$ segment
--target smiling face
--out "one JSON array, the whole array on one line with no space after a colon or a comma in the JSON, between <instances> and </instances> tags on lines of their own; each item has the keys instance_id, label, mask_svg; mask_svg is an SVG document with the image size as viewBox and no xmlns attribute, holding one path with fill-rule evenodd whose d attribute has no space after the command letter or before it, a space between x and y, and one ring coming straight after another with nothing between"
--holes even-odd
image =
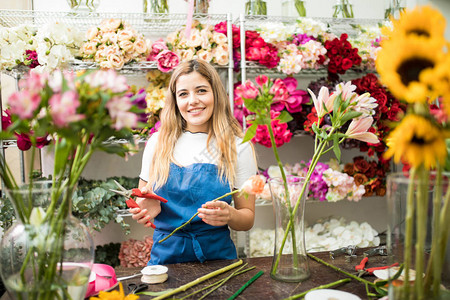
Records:
<instances>
[{"instance_id":1,"label":"smiling face","mask_svg":"<svg viewBox=\"0 0 450 300\"><path fill-rule=\"evenodd\" d=\"M192 132L208 132L209 128L209 121L213 113L214 105L214 95L210 84L207 79L197 72L195 71L188 74L183 75L178 78L176 82L176 89L175 93L177 106L181 115L186 122L186 126L185 130Z\"/></svg>"}]
</instances>

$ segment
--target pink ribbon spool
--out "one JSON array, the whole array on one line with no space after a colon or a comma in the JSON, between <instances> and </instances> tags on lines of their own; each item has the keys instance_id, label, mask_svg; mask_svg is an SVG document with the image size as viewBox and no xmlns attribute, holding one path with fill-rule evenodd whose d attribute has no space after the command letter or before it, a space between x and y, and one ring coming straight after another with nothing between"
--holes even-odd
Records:
<instances>
[{"instance_id":1,"label":"pink ribbon spool","mask_svg":"<svg viewBox=\"0 0 450 300\"><path fill-rule=\"evenodd\" d=\"M86 298L97 294L101 291L110 289L117 284L117 280L116 275L114 270L111 266L103 264L93 264L91 271L91 275L86 293Z\"/></svg>"}]
</instances>

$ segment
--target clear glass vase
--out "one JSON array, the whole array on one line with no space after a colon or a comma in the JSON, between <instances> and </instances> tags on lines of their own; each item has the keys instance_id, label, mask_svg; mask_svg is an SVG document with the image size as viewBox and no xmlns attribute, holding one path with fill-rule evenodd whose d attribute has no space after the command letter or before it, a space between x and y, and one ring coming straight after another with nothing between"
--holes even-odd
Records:
<instances>
[{"instance_id":1,"label":"clear glass vase","mask_svg":"<svg viewBox=\"0 0 450 300\"><path fill-rule=\"evenodd\" d=\"M69 7L72 12L96 12L96 11L100 4L100 0L67 0Z\"/></svg>"},{"instance_id":2,"label":"clear glass vase","mask_svg":"<svg viewBox=\"0 0 450 300\"><path fill-rule=\"evenodd\" d=\"M353 7L353 6L349 0L337 0L336 3L333 8L333 18L354 18Z\"/></svg>"},{"instance_id":3,"label":"clear glass vase","mask_svg":"<svg viewBox=\"0 0 450 300\"><path fill-rule=\"evenodd\" d=\"M305 0L283 0L282 3L282 16L295 17L306 17L306 15Z\"/></svg>"},{"instance_id":4,"label":"clear glass vase","mask_svg":"<svg viewBox=\"0 0 450 300\"><path fill-rule=\"evenodd\" d=\"M414 299L450 299L450 293L440 288L443 277L449 272L449 255L446 249L449 236L450 219L449 208L450 188L449 190L450 174L443 174L439 175L424 170L409 174L399 173L390 174L387 178L388 223L387 240L387 245L390 264L396 263L403 264L404 269L401 275L397 274L398 268L389 269L387 275L392 279L396 274L401 276L397 279L392 280L388 290L390 299L399 300ZM450 280L448 274L446 280Z\"/></svg>"},{"instance_id":5,"label":"clear glass vase","mask_svg":"<svg viewBox=\"0 0 450 300\"><path fill-rule=\"evenodd\" d=\"M385 0L385 13L384 17L385 19L389 19L391 17L397 19L400 17L400 13L405 10L406 6L406 0Z\"/></svg>"},{"instance_id":6,"label":"clear glass vase","mask_svg":"<svg viewBox=\"0 0 450 300\"><path fill-rule=\"evenodd\" d=\"M265 0L247 0L247 1L245 5L245 14L248 15L267 15L267 5Z\"/></svg>"},{"instance_id":7,"label":"clear glass vase","mask_svg":"<svg viewBox=\"0 0 450 300\"><path fill-rule=\"evenodd\" d=\"M306 251L304 236L304 210L307 192L307 187L304 187L305 183L305 179L301 177L288 177L286 186L282 178L277 177L269 179L269 184L273 205L275 217L275 240L274 253L271 271L271 277L276 280L288 282L299 282L308 279L310 275L309 264ZM294 208L299 200L300 202L296 211ZM304 188L303 197L299 197L302 192Z\"/></svg>"},{"instance_id":8,"label":"clear glass vase","mask_svg":"<svg viewBox=\"0 0 450 300\"><path fill-rule=\"evenodd\" d=\"M211 0L194 0L194 14L208 14L209 5L209 1Z\"/></svg>"},{"instance_id":9,"label":"clear glass vase","mask_svg":"<svg viewBox=\"0 0 450 300\"><path fill-rule=\"evenodd\" d=\"M24 218L23 211L19 211L19 207L15 207L17 217L15 223L4 233L0 245L0 274L3 282L10 295L14 299L84 299L88 284L91 269L94 259L94 244L91 236L86 226L70 214L70 202L61 202L51 217L46 217L51 210L51 194L54 190L49 182L34 183L31 189L28 185L21 189L7 192L7 197L21 197L23 203L30 208L31 214Z\"/></svg>"},{"instance_id":10,"label":"clear glass vase","mask_svg":"<svg viewBox=\"0 0 450 300\"><path fill-rule=\"evenodd\" d=\"M143 12L146 13L156 13L160 14L165 13L165 14L169 13L169 9L167 0L143 0Z\"/></svg>"}]
</instances>

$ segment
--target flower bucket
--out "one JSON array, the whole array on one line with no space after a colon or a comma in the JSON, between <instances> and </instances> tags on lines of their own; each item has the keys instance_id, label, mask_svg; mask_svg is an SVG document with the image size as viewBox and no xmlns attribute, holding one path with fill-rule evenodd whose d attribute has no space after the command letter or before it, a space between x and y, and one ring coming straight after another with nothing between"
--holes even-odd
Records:
<instances>
[{"instance_id":1,"label":"flower bucket","mask_svg":"<svg viewBox=\"0 0 450 300\"><path fill-rule=\"evenodd\" d=\"M399 278L391 280L389 287L389 299L448 299L450 295L443 290L441 284L442 280L446 275L448 281L449 257L445 247L448 243L449 231L448 226L442 226L441 222L448 218L448 205L450 174L438 175L426 172L422 175L417 171L417 175L398 173L390 174L387 179L388 220L389 219L387 241L388 253L391 264L396 262L404 265L403 273L397 272L398 268L390 269L387 275L391 278L398 274Z\"/></svg>"},{"instance_id":2,"label":"flower bucket","mask_svg":"<svg viewBox=\"0 0 450 300\"><path fill-rule=\"evenodd\" d=\"M274 253L271 271L271 277L276 280L288 282L299 282L308 279L310 275L309 265L306 250L304 236L304 211L306 195L299 200L302 188L305 183L305 179L301 177L287 177L287 182L288 194L287 194L283 179L279 177L269 179L269 185L272 197L275 219L275 240ZM297 201L301 201L296 212L293 214L293 209Z\"/></svg>"},{"instance_id":3,"label":"flower bucket","mask_svg":"<svg viewBox=\"0 0 450 300\"><path fill-rule=\"evenodd\" d=\"M25 218L27 222L21 222L18 215L15 223L4 234L0 244L0 274L6 288L13 299L84 299L88 283L90 272L94 259L94 244L91 236L86 226L70 214L70 203L59 202L52 218L46 218L47 213L51 213L51 194L53 190L50 182L35 182L32 187L26 186L18 190L7 191L8 197L22 197L22 202L32 209L29 218ZM15 206L16 214L22 213L19 208ZM64 210L68 212L65 217L59 217L65 214Z\"/></svg>"}]
</instances>

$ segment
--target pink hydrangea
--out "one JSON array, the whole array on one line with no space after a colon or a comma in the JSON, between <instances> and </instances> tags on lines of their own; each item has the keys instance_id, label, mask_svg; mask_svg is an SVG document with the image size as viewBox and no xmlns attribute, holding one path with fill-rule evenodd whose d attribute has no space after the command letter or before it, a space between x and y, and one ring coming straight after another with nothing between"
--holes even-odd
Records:
<instances>
[{"instance_id":1,"label":"pink hydrangea","mask_svg":"<svg viewBox=\"0 0 450 300\"><path fill-rule=\"evenodd\" d=\"M169 50L162 50L156 57L157 65L159 70L163 72L168 72L170 71L177 66L180 62L180 58L178 54Z\"/></svg>"}]
</instances>

